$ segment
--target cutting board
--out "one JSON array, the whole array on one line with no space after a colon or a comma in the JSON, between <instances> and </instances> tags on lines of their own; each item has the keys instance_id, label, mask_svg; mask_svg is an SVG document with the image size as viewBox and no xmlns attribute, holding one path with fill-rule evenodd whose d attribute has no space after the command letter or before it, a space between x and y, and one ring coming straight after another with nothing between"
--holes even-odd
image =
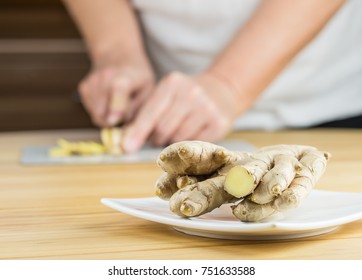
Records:
<instances>
[{"instance_id":1,"label":"cutting board","mask_svg":"<svg viewBox=\"0 0 362 280\"><path fill-rule=\"evenodd\" d=\"M156 160L163 148L157 148L150 145L145 145L139 152L132 154L127 154L116 156L106 154L104 155L80 156L75 155L63 157L51 157L47 154L50 148L54 147L54 145L44 145L40 146L30 146L22 148L20 162L25 165L78 165L101 164L118 164L141 163L156 162ZM246 151L250 152L255 150L255 147L246 141L236 140L228 140L216 143L230 150Z\"/></svg>"}]
</instances>

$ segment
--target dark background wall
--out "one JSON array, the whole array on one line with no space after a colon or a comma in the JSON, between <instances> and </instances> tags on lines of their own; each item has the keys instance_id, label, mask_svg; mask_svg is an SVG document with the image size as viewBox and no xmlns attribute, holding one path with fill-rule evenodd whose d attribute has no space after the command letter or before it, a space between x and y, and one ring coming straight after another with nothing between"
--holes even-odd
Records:
<instances>
[{"instance_id":1,"label":"dark background wall","mask_svg":"<svg viewBox=\"0 0 362 280\"><path fill-rule=\"evenodd\" d=\"M92 126L90 120L79 101L76 94L77 85L80 79L87 73L90 64L79 34L71 19L67 13L60 0L0 0L0 131L47 129L79 128Z\"/></svg>"}]
</instances>

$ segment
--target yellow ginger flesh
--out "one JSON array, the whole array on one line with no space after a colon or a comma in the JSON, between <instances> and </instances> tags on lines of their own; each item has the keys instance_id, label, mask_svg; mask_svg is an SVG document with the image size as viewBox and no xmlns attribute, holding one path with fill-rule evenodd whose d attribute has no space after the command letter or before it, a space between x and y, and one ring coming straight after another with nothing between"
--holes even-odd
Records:
<instances>
[{"instance_id":1,"label":"yellow ginger flesh","mask_svg":"<svg viewBox=\"0 0 362 280\"><path fill-rule=\"evenodd\" d=\"M48 153L52 157L63 157L76 155L79 156L87 156L107 154L116 155L123 155L123 150L122 146L123 142L123 132L121 128L103 128L100 134L102 143L98 143L93 141L68 141L60 138L57 142L57 146L50 149Z\"/></svg>"}]
</instances>

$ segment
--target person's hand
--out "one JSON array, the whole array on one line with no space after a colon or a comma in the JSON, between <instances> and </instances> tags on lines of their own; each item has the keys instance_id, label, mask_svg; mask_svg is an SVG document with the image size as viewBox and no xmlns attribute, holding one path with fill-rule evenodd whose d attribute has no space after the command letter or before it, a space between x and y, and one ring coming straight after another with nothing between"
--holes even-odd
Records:
<instances>
[{"instance_id":1,"label":"person's hand","mask_svg":"<svg viewBox=\"0 0 362 280\"><path fill-rule=\"evenodd\" d=\"M215 141L220 139L228 133L234 121L238 114L238 100L236 91L226 83L214 75L209 73L194 77L189 76L178 72L173 72L160 81L153 93L147 100L140 109L137 114L134 121L127 125L124 142L124 149L128 152L134 152L141 148L148 138L154 145L163 145L174 142L185 140L194 140Z\"/></svg>"},{"instance_id":2,"label":"person's hand","mask_svg":"<svg viewBox=\"0 0 362 280\"><path fill-rule=\"evenodd\" d=\"M147 63L123 63L121 64L97 66L83 79L79 85L79 91L81 95L82 102L89 113L94 124L103 127L113 126L117 124L131 119L144 101L150 93L154 84L154 79L152 71Z\"/></svg>"}]
</instances>

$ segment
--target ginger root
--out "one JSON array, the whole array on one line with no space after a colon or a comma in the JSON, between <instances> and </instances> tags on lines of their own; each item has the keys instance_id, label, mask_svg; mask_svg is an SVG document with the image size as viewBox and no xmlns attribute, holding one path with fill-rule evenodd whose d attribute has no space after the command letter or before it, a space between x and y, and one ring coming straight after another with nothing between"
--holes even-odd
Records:
<instances>
[{"instance_id":1,"label":"ginger root","mask_svg":"<svg viewBox=\"0 0 362 280\"><path fill-rule=\"evenodd\" d=\"M295 176L288 178L290 183L284 191L281 185L287 179L280 176L272 170L266 173L262 179L264 183L261 190L257 192L260 186L256 190L253 194L242 201L237 205L232 207L234 215L242 221L257 221L265 219L275 213L298 207L309 194L317 181L322 175L326 169L327 161L330 157L331 154L311 149L306 149L299 155L300 161L299 160L300 165L295 172ZM279 193L271 193L274 186L278 186ZM274 180L268 181L267 180L271 175ZM266 185L270 186L266 190L264 189ZM277 164L274 168L280 167ZM274 185L274 181L276 181L277 185ZM279 178L279 180L275 180L275 178ZM267 200L263 200L266 196ZM267 182L273 182L270 184ZM262 202L269 201L266 203Z\"/></svg>"},{"instance_id":2,"label":"ginger root","mask_svg":"<svg viewBox=\"0 0 362 280\"><path fill-rule=\"evenodd\" d=\"M183 175L206 175L210 174L229 163L239 160L242 156L237 153L234 153L220 146L215 145L211 143L198 141L183 141L170 145L163 150L159 156L157 163L164 171L170 174Z\"/></svg>"},{"instance_id":3,"label":"ginger root","mask_svg":"<svg viewBox=\"0 0 362 280\"><path fill-rule=\"evenodd\" d=\"M198 216L205 213L209 212L225 203L235 198L226 192L223 188L223 184L226 176L218 176L190 185L186 186L176 192L170 199L170 207L171 211L181 216L186 217L191 217Z\"/></svg>"},{"instance_id":4,"label":"ginger root","mask_svg":"<svg viewBox=\"0 0 362 280\"><path fill-rule=\"evenodd\" d=\"M184 141L166 147L161 153L158 160L158 164L165 172L156 183L156 195L169 201L171 211L182 217L195 217L209 212L225 203L234 203L231 207L233 214L240 220L246 222L253 222L262 220L272 215L298 206L308 195L325 170L330 154L326 152L322 152L313 147L297 145L280 145L264 147L252 154L238 151L234 152L210 143L198 141Z\"/></svg>"},{"instance_id":5,"label":"ginger root","mask_svg":"<svg viewBox=\"0 0 362 280\"><path fill-rule=\"evenodd\" d=\"M177 183L178 176L173 174L169 174L165 172L157 179L156 184L156 195L162 199L167 200L169 200L172 195L178 190Z\"/></svg>"}]
</instances>

